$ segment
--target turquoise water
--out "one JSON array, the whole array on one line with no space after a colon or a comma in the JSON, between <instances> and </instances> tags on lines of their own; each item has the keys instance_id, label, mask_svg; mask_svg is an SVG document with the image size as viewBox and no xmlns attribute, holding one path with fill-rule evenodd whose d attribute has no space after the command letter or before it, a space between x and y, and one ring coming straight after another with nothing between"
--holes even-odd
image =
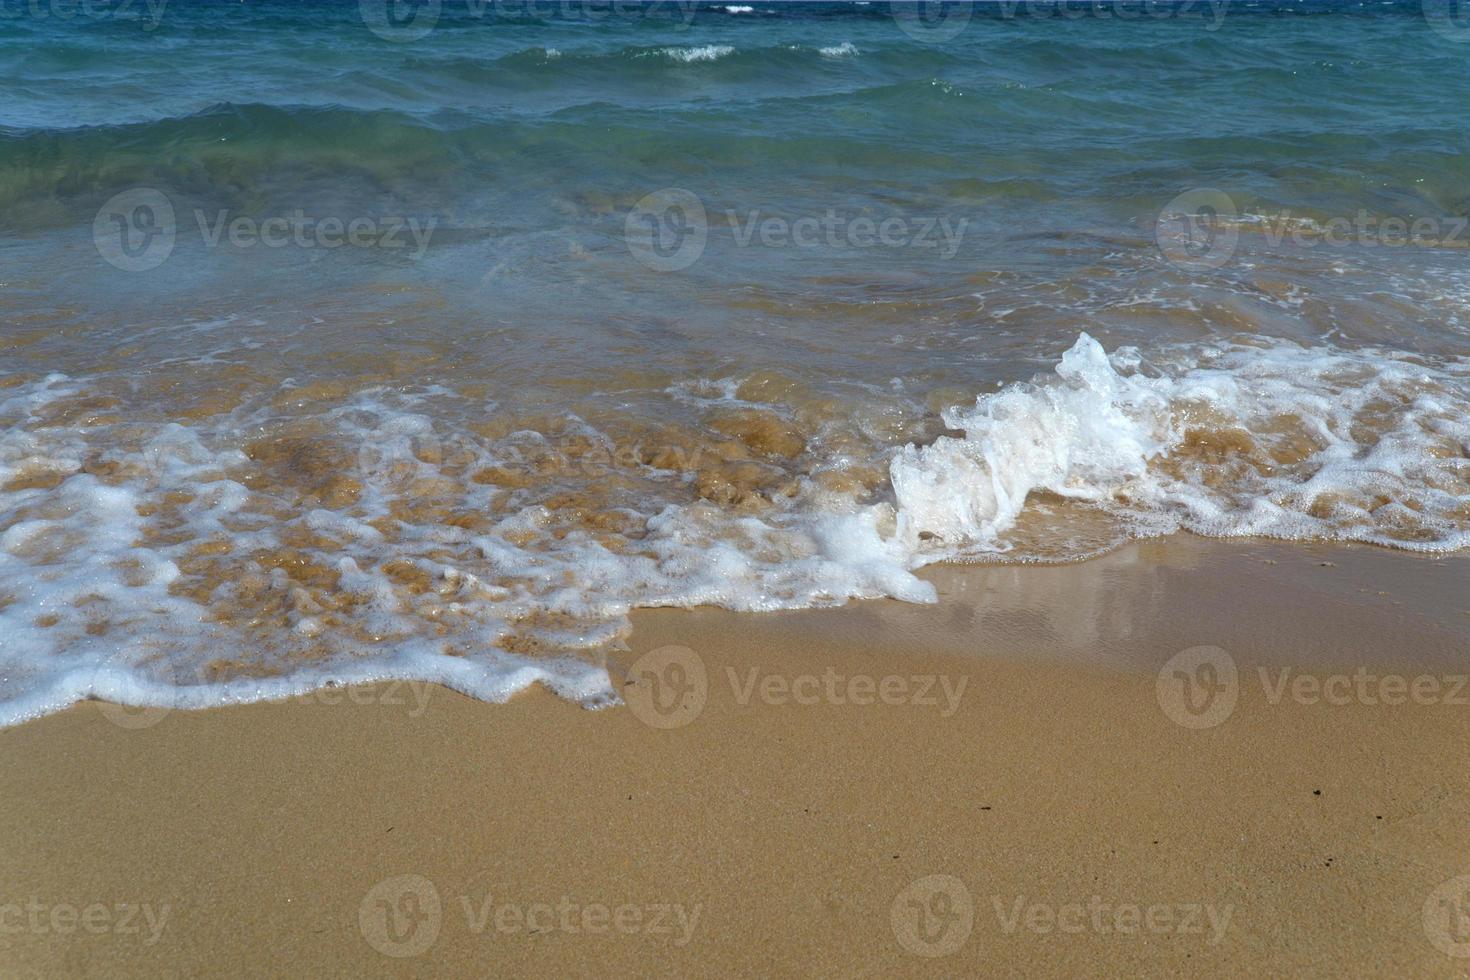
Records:
<instances>
[{"instance_id":1,"label":"turquoise water","mask_svg":"<svg viewBox=\"0 0 1470 980\"><path fill-rule=\"evenodd\" d=\"M1148 533L1261 534L1448 551L1470 542L1467 412L1470 257L1470 22L1453 5L1396 3L888 4L254 3L82 4L0 3L0 424L0 716L22 718L94 692L126 700L252 698L344 678L430 676L493 699L540 679L585 702L613 699L598 658L624 636L632 607L710 603L753 610L932 595L912 571L934 560L1074 560Z\"/></svg>"},{"instance_id":2,"label":"turquoise water","mask_svg":"<svg viewBox=\"0 0 1470 980\"><path fill-rule=\"evenodd\" d=\"M1464 45L1433 30L1417 5L1169 6L1136 17L1043 15L1044 6L980 7L957 37L932 44L909 36L885 8L755 4L749 15L703 6L651 5L643 17L600 6L443 3L427 36L397 43L374 34L356 3L171 5L156 20L140 1L120 17L19 16L0 23L0 68L11 96L0 110L0 200L13 302L23 311L74 293L91 334L99 304L130 342L139 318L202 306L291 317L302 297L377 282L430 291L456 313L500 323L520 318L608 356L606 316L687 321L779 356L786 343L824 344L829 324L813 329L812 301L864 308L897 306L950 329L966 330L976 271L1009 275L1004 302L1065 308L1046 330L1057 343L1135 294L1198 288L1155 266L1154 218L1177 193L1201 186L1226 190L1241 211L1447 219L1470 210L1470 135L1455 122L1470 90ZM263 220L302 209L311 217L435 220L430 248L352 249L329 256L293 249L209 250L199 213ZM913 222L966 222L956 255L941 247L741 248L727 212L792 221L832 210L849 222L865 215ZM94 215L112 195L142 186L167 194L184 228L163 272L143 278L98 264L88 252ZM649 276L627 260L624 216L642 196L671 186L695 192L716 220L703 260L677 277ZM1374 282L1335 282L1327 304L1354 309L1275 329L1306 340L1334 328L1356 338L1419 345L1417 324L1385 321ZM1438 269L1434 255L1398 255L1370 266L1408 267L1412 301L1432 300L1416 283L1444 278L1463 289L1459 261ZM944 356L885 350L896 369L947 373ZM1038 325L1026 322L1021 352L1048 360L1056 350L1031 351ZM812 276L842 280L811 295ZM759 332L745 303L758 303Z\"/></svg>"}]
</instances>

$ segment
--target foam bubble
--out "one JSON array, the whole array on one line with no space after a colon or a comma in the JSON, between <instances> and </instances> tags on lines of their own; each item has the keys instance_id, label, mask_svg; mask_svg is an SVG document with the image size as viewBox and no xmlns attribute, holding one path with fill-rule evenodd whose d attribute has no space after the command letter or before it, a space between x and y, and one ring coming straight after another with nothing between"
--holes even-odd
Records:
<instances>
[{"instance_id":1,"label":"foam bubble","mask_svg":"<svg viewBox=\"0 0 1470 980\"><path fill-rule=\"evenodd\" d=\"M701 46L683 47L667 47L660 50L662 54L676 61L684 63L705 62L714 61L734 53L735 49L731 46L710 44Z\"/></svg>"},{"instance_id":2,"label":"foam bubble","mask_svg":"<svg viewBox=\"0 0 1470 980\"><path fill-rule=\"evenodd\" d=\"M946 425L965 434L902 450L891 466L900 519L920 550L952 556L1004 550L1003 534L1015 525L1030 495L1042 490L1129 520L1137 533L1159 533L1181 528L1209 535L1352 540L1423 551L1447 551L1465 547L1470 520L1470 412L1470 371L1462 359L1435 365L1386 350L1344 352L1287 345L1215 348L1175 352L1147 374L1135 350L1123 350L1111 358L1085 333L1063 357L1052 378L979 397L974 406L944 412Z\"/></svg>"},{"instance_id":3,"label":"foam bubble","mask_svg":"<svg viewBox=\"0 0 1470 980\"><path fill-rule=\"evenodd\" d=\"M95 395L93 381L51 376L12 386L0 404L0 724L12 723L93 696L151 706L201 706L290 696L325 685L396 679L438 681L485 700L502 700L536 682L593 707L617 700L601 659L626 636L634 607L712 605L748 611L806 608L882 596L929 603L935 592L913 572L935 560L1071 560L1140 535L1174 532L1361 541L1432 553L1470 545L1470 363L1462 359L1260 342L1107 351L1084 333L1050 372L947 409L933 427L912 424L901 389L863 389L851 405L815 399L810 411L755 400L790 388L778 377L680 382L651 394L706 420L708 431L644 446L629 419L497 419L494 409L440 389L391 391L375 386L318 401L292 397L289 417L263 403L186 421L72 419L68 406Z\"/></svg>"}]
</instances>

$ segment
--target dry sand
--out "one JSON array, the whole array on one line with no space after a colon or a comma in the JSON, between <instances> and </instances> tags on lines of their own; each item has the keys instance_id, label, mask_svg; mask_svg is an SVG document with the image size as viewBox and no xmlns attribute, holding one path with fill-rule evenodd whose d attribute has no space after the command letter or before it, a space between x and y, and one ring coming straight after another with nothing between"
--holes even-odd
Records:
<instances>
[{"instance_id":1,"label":"dry sand","mask_svg":"<svg viewBox=\"0 0 1470 980\"><path fill-rule=\"evenodd\" d=\"M1456 686L1470 667L1470 564L1360 548L1212 542L1180 536L1069 567L934 569L939 608L875 601L827 611L754 616L711 611L642 613L614 676L630 674L628 707L589 713L540 691L494 706L421 684L337 690L299 701L157 715L91 704L0 733L0 975L282 975L935 974L1463 975L1470 971L1470 889L1470 853L1470 692ZM1159 670L1179 652L1205 644L1229 653L1198 652Z\"/></svg>"}]
</instances>

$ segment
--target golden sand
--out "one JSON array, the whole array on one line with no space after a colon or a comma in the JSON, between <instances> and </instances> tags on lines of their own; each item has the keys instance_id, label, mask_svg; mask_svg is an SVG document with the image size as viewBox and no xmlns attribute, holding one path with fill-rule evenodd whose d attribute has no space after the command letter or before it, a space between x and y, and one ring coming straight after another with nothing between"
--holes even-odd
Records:
<instances>
[{"instance_id":1,"label":"golden sand","mask_svg":"<svg viewBox=\"0 0 1470 980\"><path fill-rule=\"evenodd\" d=\"M493 706L423 683L327 690L295 701L183 713L90 704L0 733L0 973L6 976L695 974L948 975L1464 975L1470 967L1470 776L1464 679L1470 624L1466 559L1427 560L1374 549L1231 544L1182 537L1137 546L1076 566L933 569L939 607L882 602L760 617L707 610L637 613L629 650L610 665L630 704L590 713L539 691Z\"/></svg>"}]
</instances>

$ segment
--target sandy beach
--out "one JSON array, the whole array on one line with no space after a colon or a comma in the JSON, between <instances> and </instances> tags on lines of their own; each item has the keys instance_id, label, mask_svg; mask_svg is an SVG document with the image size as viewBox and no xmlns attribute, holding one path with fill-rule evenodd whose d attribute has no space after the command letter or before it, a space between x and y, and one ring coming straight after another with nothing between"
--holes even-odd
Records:
<instances>
[{"instance_id":1,"label":"sandy beach","mask_svg":"<svg viewBox=\"0 0 1470 980\"><path fill-rule=\"evenodd\" d=\"M1470 977L1470 165L1470 0L1080 0L770 3L679 0L0 0L0 734L0 978L503 976Z\"/></svg>"},{"instance_id":2,"label":"sandy beach","mask_svg":"<svg viewBox=\"0 0 1470 980\"><path fill-rule=\"evenodd\" d=\"M1175 539L1137 544L1092 562L1052 567L944 567L925 573L942 594L938 608L871 601L834 610L749 616L711 610L639 612L628 654L609 665L629 704L588 712L537 689L499 706L419 683L329 691L295 701L196 711L150 712L92 703L0 732L0 970L6 976L591 974L798 973L809 975L1136 974L1464 975L1470 962L1462 909L1470 873L1470 801L1463 657L1470 631L1464 559L1427 559L1370 548Z\"/></svg>"}]
</instances>

